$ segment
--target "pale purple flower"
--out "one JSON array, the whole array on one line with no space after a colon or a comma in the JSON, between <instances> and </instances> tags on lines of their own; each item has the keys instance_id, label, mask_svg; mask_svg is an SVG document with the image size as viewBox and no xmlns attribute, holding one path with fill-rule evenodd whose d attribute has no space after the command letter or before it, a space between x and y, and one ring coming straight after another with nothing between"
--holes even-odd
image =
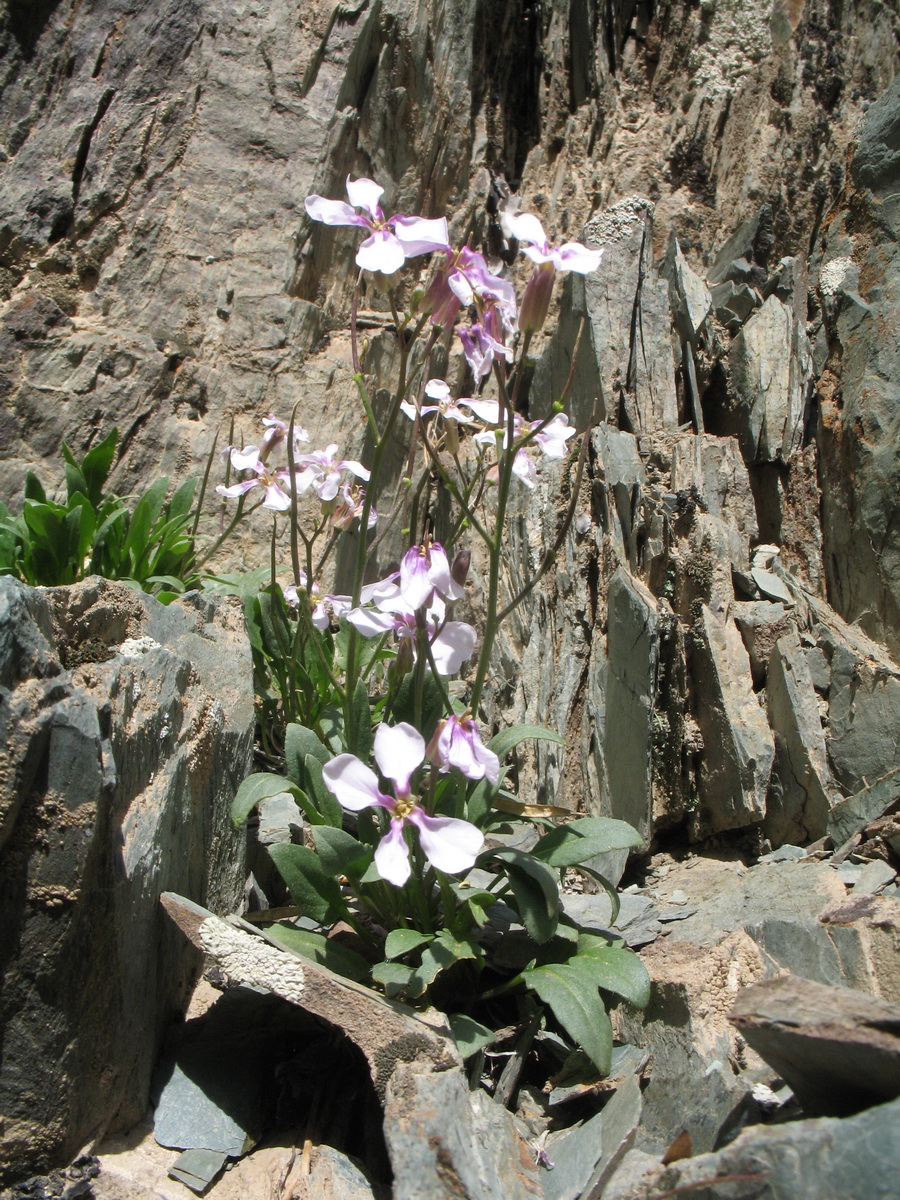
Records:
<instances>
[{"instance_id":1,"label":"pale purple flower","mask_svg":"<svg viewBox=\"0 0 900 1200\"><path fill-rule=\"evenodd\" d=\"M364 481L368 481L371 473L356 460L337 460L338 444L330 444L325 450L302 455L297 460L298 473L297 478L298 492L303 493L311 487L323 502L329 502L336 497L342 482L341 472L349 471Z\"/></svg>"},{"instance_id":2,"label":"pale purple flower","mask_svg":"<svg viewBox=\"0 0 900 1200\"><path fill-rule=\"evenodd\" d=\"M401 596L413 610L420 608L427 604L435 591L449 600L460 599L464 594L464 589L453 580L447 555L441 544L428 538L423 544L412 546L401 559L399 584Z\"/></svg>"},{"instance_id":3,"label":"pale purple flower","mask_svg":"<svg viewBox=\"0 0 900 1200\"><path fill-rule=\"evenodd\" d=\"M289 472L285 467L270 473L263 461L257 456L250 454L252 447L244 451L231 450L232 465L238 470L250 470L255 473L255 477L230 486L218 485L216 489L217 493L228 498L236 498L244 495L255 487L262 487L265 491L265 497L261 506L273 511L285 511L291 507Z\"/></svg>"},{"instance_id":4,"label":"pale purple flower","mask_svg":"<svg viewBox=\"0 0 900 1200\"><path fill-rule=\"evenodd\" d=\"M375 864L382 878L401 888L410 877L411 869L404 829L407 824L415 826L425 857L436 869L449 874L455 874L472 868L484 842L483 834L471 823L454 818L428 816L411 794L411 778L425 759L425 743L420 733L406 722L393 727L380 725L374 738L374 757L381 774L393 782L395 796L382 792L375 772L354 755L341 754L323 767L323 777L326 785L344 808L356 812L371 806L381 807L390 814L390 827L374 852Z\"/></svg>"},{"instance_id":5,"label":"pale purple flower","mask_svg":"<svg viewBox=\"0 0 900 1200\"><path fill-rule=\"evenodd\" d=\"M365 501L365 490L358 485L345 480L341 488L341 500L336 506L331 515L331 523L334 528L348 530L356 518L361 520ZM374 505L370 507L367 522L367 528L372 529L377 523L378 515Z\"/></svg>"},{"instance_id":6,"label":"pale purple flower","mask_svg":"<svg viewBox=\"0 0 900 1200\"><path fill-rule=\"evenodd\" d=\"M517 213L508 209L501 214L501 222L505 234L523 243L523 253L537 264L552 263L555 268L562 272L574 271L582 275L598 270L603 250L591 250L578 242L569 242L559 246L552 246L549 242L539 219L531 214Z\"/></svg>"},{"instance_id":7,"label":"pale purple flower","mask_svg":"<svg viewBox=\"0 0 900 1200\"><path fill-rule=\"evenodd\" d=\"M408 258L438 250L449 250L449 234L446 218L431 220L418 217L398 216L386 218L378 202L385 190L371 179L361 178L354 181L347 177L347 191L350 204L340 201L330 200L315 194L306 197L305 208L311 218L332 226L351 225L369 230L370 234L361 245L356 256L357 265L367 270L389 274L396 272Z\"/></svg>"},{"instance_id":8,"label":"pale purple flower","mask_svg":"<svg viewBox=\"0 0 900 1200\"><path fill-rule=\"evenodd\" d=\"M306 573L300 572L299 585L290 585L284 589L284 597L292 606L299 605L299 588L307 591L312 606L311 615L312 624L317 629L324 632L330 628L333 619L338 620L349 612L351 607L351 597L343 595L322 594L316 580L308 587Z\"/></svg>"},{"instance_id":9,"label":"pale purple flower","mask_svg":"<svg viewBox=\"0 0 900 1200\"><path fill-rule=\"evenodd\" d=\"M513 350L502 341L493 336L483 322L475 322L468 329L458 328L458 333L463 346L463 351L477 384L491 373L494 362L504 361L511 362L513 358Z\"/></svg>"},{"instance_id":10,"label":"pale purple flower","mask_svg":"<svg viewBox=\"0 0 900 1200\"><path fill-rule=\"evenodd\" d=\"M454 767L470 780L486 779L495 786L499 780L500 763L496 754L483 745L476 723L468 713L461 716L453 715L440 722L428 747L428 757L444 773Z\"/></svg>"},{"instance_id":11,"label":"pale purple flower","mask_svg":"<svg viewBox=\"0 0 900 1200\"><path fill-rule=\"evenodd\" d=\"M535 434L534 440L546 456L552 458L564 458L567 452L566 441L577 433L576 429L569 425L567 416L563 413L557 413L540 431ZM531 422L530 429L536 429L541 425L541 421Z\"/></svg>"},{"instance_id":12,"label":"pale purple flower","mask_svg":"<svg viewBox=\"0 0 900 1200\"><path fill-rule=\"evenodd\" d=\"M436 668L440 675L454 675L474 651L477 635L473 627L463 622L444 620L446 609L441 598L432 595L431 602L424 613L425 629ZM377 609L358 607L349 612L346 617L364 637L374 637L393 632L404 650L414 660L417 646L418 628L416 611L399 595L395 598L386 598L379 601Z\"/></svg>"},{"instance_id":13,"label":"pale purple flower","mask_svg":"<svg viewBox=\"0 0 900 1200\"><path fill-rule=\"evenodd\" d=\"M464 397L454 402L451 398L451 391L449 386L445 381L438 379L431 379L426 384L424 390L426 396L438 402L431 405L424 404L419 407L406 401L402 402L400 406L405 415L414 420L417 415L425 416L435 413L439 413L445 421L453 421L461 423L470 423L473 418L458 407L460 403L469 403Z\"/></svg>"}]
</instances>

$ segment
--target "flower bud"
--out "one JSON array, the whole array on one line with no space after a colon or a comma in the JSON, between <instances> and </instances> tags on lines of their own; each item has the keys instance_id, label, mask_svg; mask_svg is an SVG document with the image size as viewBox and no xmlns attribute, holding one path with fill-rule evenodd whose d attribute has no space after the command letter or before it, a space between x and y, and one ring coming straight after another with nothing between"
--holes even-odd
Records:
<instances>
[{"instance_id":1,"label":"flower bud","mask_svg":"<svg viewBox=\"0 0 900 1200\"><path fill-rule=\"evenodd\" d=\"M519 328L525 334L531 334L541 331L549 310L555 275L553 264L548 262L535 266L526 286L519 313Z\"/></svg>"},{"instance_id":2,"label":"flower bud","mask_svg":"<svg viewBox=\"0 0 900 1200\"><path fill-rule=\"evenodd\" d=\"M454 582L461 586L464 585L468 575L471 559L471 552L467 550L460 550L456 555L450 569L450 575Z\"/></svg>"}]
</instances>

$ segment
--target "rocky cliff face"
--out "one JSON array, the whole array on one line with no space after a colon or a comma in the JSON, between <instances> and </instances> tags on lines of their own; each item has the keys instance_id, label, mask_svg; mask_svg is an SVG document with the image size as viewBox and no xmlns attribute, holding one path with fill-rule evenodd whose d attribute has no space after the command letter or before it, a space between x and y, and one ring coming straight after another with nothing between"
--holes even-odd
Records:
<instances>
[{"instance_id":1,"label":"rocky cliff face","mask_svg":"<svg viewBox=\"0 0 900 1200\"><path fill-rule=\"evenodd\" d=\"M347 171L377 176L397 210L451 214L453 229L503 256L496 204L510 188L559 235L581 235L607 248L602 272L565 292L561 319L537 366L529 403L538 413L567 374L578 317L588 322L571 405L580 423L599 418L579 533L570 540L565 567L510 630L496 703L568 726L580 751L565 765L542 763L537 786L554 791L567 776L600 807L645 778L638 824L693 822L695 835L769 821L773 838L819 831L835 779L844 793L893 765L882 757L839 764L833 747L858 733L856 682L833 724L834 636L842 617L896 655L900 649L897 499L897 169L897 6L880 3L663 3L448 0L363 0L348 4L191 0L6 3L0 16L4 79L0 116L5 164L0 191L2 485L15 499L26 467L55 454L63 437L82 449L115 422L123 432L118 483L195 470L224 420L286 410L297 400L314 438L360 443L344 330L353 242L340 231L310 224L301 205L308 191L339 196ZM820 781L770 819L772 778L785 782L783 729L772 729L773 698L763 693L772 648L795 628L807 639L812 683L804 683L809 769ZM517 570L539 551L546 513L522 508ZM637 667L625 658L631 626L643 646ZM641 737L621 761L622 722ZM540 504L556 507L556 485L548 479Z\"/></svg>"}]
</instances>

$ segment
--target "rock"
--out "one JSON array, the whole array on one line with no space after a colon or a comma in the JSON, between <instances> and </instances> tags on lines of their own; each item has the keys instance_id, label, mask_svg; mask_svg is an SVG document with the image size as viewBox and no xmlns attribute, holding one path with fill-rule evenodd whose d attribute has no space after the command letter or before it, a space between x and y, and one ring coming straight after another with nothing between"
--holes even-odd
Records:
<instances>
[{"instance_id":1,"label":"rock","mask_svg":"<svg viewBox=\"0 0 900 1200\"><path fill-rule=\"evenodd\" d=\"M893 434L900 363L897 313L900 288L900 216L893 173L900 114L896 84L887 89L861 120L850 170L854 185L854 217L843 211L823 239L820 284L823 302L823 331L832 350L823 376L817 437L823 493L824 560L830 601L846 620L860 625L870 637L884 642L895 659L900 655L900 533L890 516L900 504L900 448Z\"/></svg>"},{"instance_id":2,"label":"rock","mask_svg":"<svg viewBox=\"0 0 900 1200\"><path fill-rule=\"evenodd\" d=\"M854 893L844 901L830 906L819 915L819 921L831 942L835 945L842 957L853 969L847 973L847 982L852 986L882 998L894 1005L900 1005L900 972L897 965L900 954L900 899L889 897Z\"/></svg>"},{"instance_id":3,"label":"rock","mask_svg":"<svg viewBox=\"0 0 900 1200\"><path fill-rule=\"evenodd\" d=\"M675 325L682 341L694 342L703 326L712 304L710 292L705 283L689 266L678 243L677 237L673 235L670 239L668 250L660 272L669 282L669 299Z\"/></svg>"},{"instance_id":4,"label":"rock","mask_svg":"<svg viewBox=\"0 0 900 1200\"><path fill-rule=\"evenodd\" d=\"M836 844L841 845L856 833L865 828L870 821L884 815L900 801L900 767L896 767L880 778L835 805L830 814L828 829Z\"/></svg>"},{"instance_id":5,"label":"rock","mask_svg":"<svg viewBox=\"0 0 900 1200\"><path fill-rule=\"evenodd\" d=\"M697 946L669 938L644 949L641 956L652 978L651 999L643 1013L621 1007L616 1014L616 1037L650 1049L649 1081L644 1089L642 1117L635 1144L642 1150L661 1155L681 1132L687 1131L696 1152L712 1149L755 1112L750 1080L742 1078L737 1064L745 1059L726 1017L741 987L762 978L765 969L762 955L747 934L733 933L724 938L718 945L700 950Z\"/></svg>"},{"instance_id":6,"label":"rock","mask_svg":"<svg viewBox=\"0 0 900 1200\"><path fill-rule=\"evenodd\" d=\"M700 810L697 820L700 829L715 831L742 827L762 819L765 814L765 801L775 750L772 736L753 690L749 659L736 627L719 619L705 605L694 632L694 659L693 682L697 721L703 736L704 752L700 778Z\"/></svg>"},{"instance_id":7,"label":"rock","mask_svg":"<svg viewBox=\"0 0 900 1200\"><path fill-rule=\"evenodd\" d=\"M621 431L602 422L591 434L591 443L596 459L595 476L605 483L607 492L612 502L608 510L611 523L624 557L635 571L638 565L637 537L642 520L641 515L642 489L645 481L643 464L637 448L637 439L632 434Z\"/></svg>"},{"instance_id":8,"label":"rock","mask_svg":"<svg viewBox=\"0 0 900 1200\"><path fill-rule=\"evenodd\" d=\"M239 903L244 882L243 835L230 823L230 802L248 767L255 723L249 651L240 604L194 594L166 608L124 584L92 579L68 588L34 591L8 578L0 581L4 689L0 696L0 724L4 731L1 813L5 815L5 840L0 853L0 922L4 971L2 1016L6 1031L0 1093L5 1119L0 1146L19 1174L70 1157L100 1130L133 1125L146 1106L152 1068L164 1026L183 1003L199 964L193 951L158 926L158 890L173 883L219 909Z\"/></svg>"},{"instance_id":9,"label":"rock","mask_svg":"<svg viewBox=\"0 0 900 1200\"><path fill-rule=\"evenodd\" d=\"M852 165L852 173L857 185L871 189L878 194L895 186L900 174L900 151L897 134L900 105L900 85L896 80L867 111L861 127Z\"/></svg>"},{"instance_id":10,"label":"rock","mask_svg":"<svg viewBox=\"0 0 900 1200\"><path fill-rule=\"evenodd\" d=\"M897 878L897 872L888 864L880 860L876 859L866 864L854 885L852 890L854 894L874 894L880 891Z\"/></svg>"},{"instance_id":11,"label":"rock","mask_svg":"<svg viewBox=\"0 0 900 1200\"><path fill-rule=\"evenodd\" d=\"M774 733L776 753L764 827L769 838L776 845L786 841L811 841L824 835L828 829L831 810L838 795L828 765L825 739L812 680L798 634L794 630L779 639L770 660L767 678L767 708L769 723Z\"/></svg>"},{"instance_id":12,"label":"rock","mask_svg":"<svg viewBox=\"0 0 900 1200\"><path fill-rule=\"evenodd\" d=\"M733 433L738 436L745 459L748 463L789 460L801 442L811 380L811 358L804 329L784 303L773 294L748 320L732 343L729 352L729 363L736 396Z\"/></svg>"},{"instance_id":13,"label":"rock","mask_svg":"<svg viewBox=\"0 0 900 1200\"><path fill-rule=\"evenodd\" d=\"M606 696L607 712L604 730L604 756L606 764L608 816L627 821L645 838L649 837L651 814L651 769L654 708L659 639L656 601L645 587L620 568L610 582L609 601Z\"/></svg>"},{"instance_id":14,"label":"rock","mask_svg":"<svg viewBox=\"0 0 900 1200\"><path fill-rule=\"evenodd\" d=\"M831 682L829 694L827 746L829 759L835 778L846 793L860 792L895 768L900 757L900 670L879 646L832 615L827 624L821 621L811 630L817 645L823 648L830 660Z\"/></svg>"},{"instance_id":15,"label":"rock","mask_svg":"<svg viewBox=\"0 0 900 1200\"><path fill-rule=\"evenodd\" d=\"M546 1153L554 1167L543 1175L545 1200L590 1200L602 1196L604 1185L632 1145L641 1114L641 1091L637 1078L631 1075L616 1090L602 1111L579 1126L547 1144Z\"/></svg>"},{"instance_id":16,"label":"rock","mask_svg":"<svg viewBox=\"0 0 900 1200\"><path fill-rule=\"evenodd\" d=\"M754 685L761 688L765 680L771 654L778 639L785 635L794 624L794 619L785 605L765 600L746 602L737 602L733 605L732 612L748 653Z\"/></svg>"},{"instance_id":17,"label":"rock","mask_svg":"<svg viewBox=\"0 0 900 1200\"><path fill-rule=\"evenodd\" d=\"M852 989L828 987L788 975L747 987L738 995L730 1020L748 1043L788 1083L809 1116L845 1116L900 1096L900 1008Z\"/></svg>"},{"instance_id":18,"label":"rock","mask_svg":"<svg viewBox=\"0 0 900 1200\"><path fill-rule=\"evenodd\" d=\"M536 1170L507 1111L481 1092L470 1092L453 1040L445 1030L432 1027L410 1009L333 973L291 952L240 920L227 922L174 894L163 895L163 906L185 935L214 961L231 984L269 991L342 1031L363 1053L377 1095L384 1104L384 1133L394 1179L394 1196L399 1200L436 1200L444 1196L458 1200L487 1200L500 1194L523 1200L534 1193Z\"/></svg>"},{"instance_id":19,"label":"rock","mask_svg":"<svg viewBox=\"0 0 900 1200\"><path fill-rule=\"evenodd\" d=\"M720 1191L727 1177L730 1195L737 1200L819 1200L830 1195L846 1200L893 1200L896 1190L896 1173L900 1165L900 1102L894 1101L846 1119L823 1118L798 1121L767 1128L757 1125L743 1131L731 1144L716 1152L683 1159L649 1172L635 1185L629 1177L621 1189L614 1178L603 1200L643 1200L675 1191L713 1195Z\"/></svg>"},{"instance_id":20,"label":"rock","mask_svg":"<svg viewBox=\"0 0 900 1200\"><path fill-rule=\"evenodd\" d=\"M578 390L592 399L599 392L606 398L603 419L636 434L676 430L679 422L668 309L668 286L658 275L653 261L653 205L640 197L628 197L595 217L583 229L588 245L604 247L604 273L572 277L564 298L571 311L564 327L560 326L558 348L549 350L544 373L535 372L534 388L547 395L558 395L569 372L567 347L575 343L575 319L587 316L585 364L578 366ZM634 312L640 312L641 320L634 320Z\"/></svg>"}]
</instances>

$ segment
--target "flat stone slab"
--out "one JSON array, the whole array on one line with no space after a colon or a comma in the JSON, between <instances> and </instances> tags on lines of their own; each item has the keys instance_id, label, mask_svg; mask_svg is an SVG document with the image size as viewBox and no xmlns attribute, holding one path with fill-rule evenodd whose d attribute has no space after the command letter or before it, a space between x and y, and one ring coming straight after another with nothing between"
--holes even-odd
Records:
<instances>
[{"instance_id":1,"label":"flat stone slab","mask_svg":"<svg viewBox=\"0 0 900 1200\"><path fill-rule=\"evenodd\" d=\"M730 1019L750 1046L786 1080L808 1115L842 1116L900 1097L900 1007L850 988L830 987L793 976L786 976L757 983L744 989L737 998Z\"/></svg>"}]
</instances>

